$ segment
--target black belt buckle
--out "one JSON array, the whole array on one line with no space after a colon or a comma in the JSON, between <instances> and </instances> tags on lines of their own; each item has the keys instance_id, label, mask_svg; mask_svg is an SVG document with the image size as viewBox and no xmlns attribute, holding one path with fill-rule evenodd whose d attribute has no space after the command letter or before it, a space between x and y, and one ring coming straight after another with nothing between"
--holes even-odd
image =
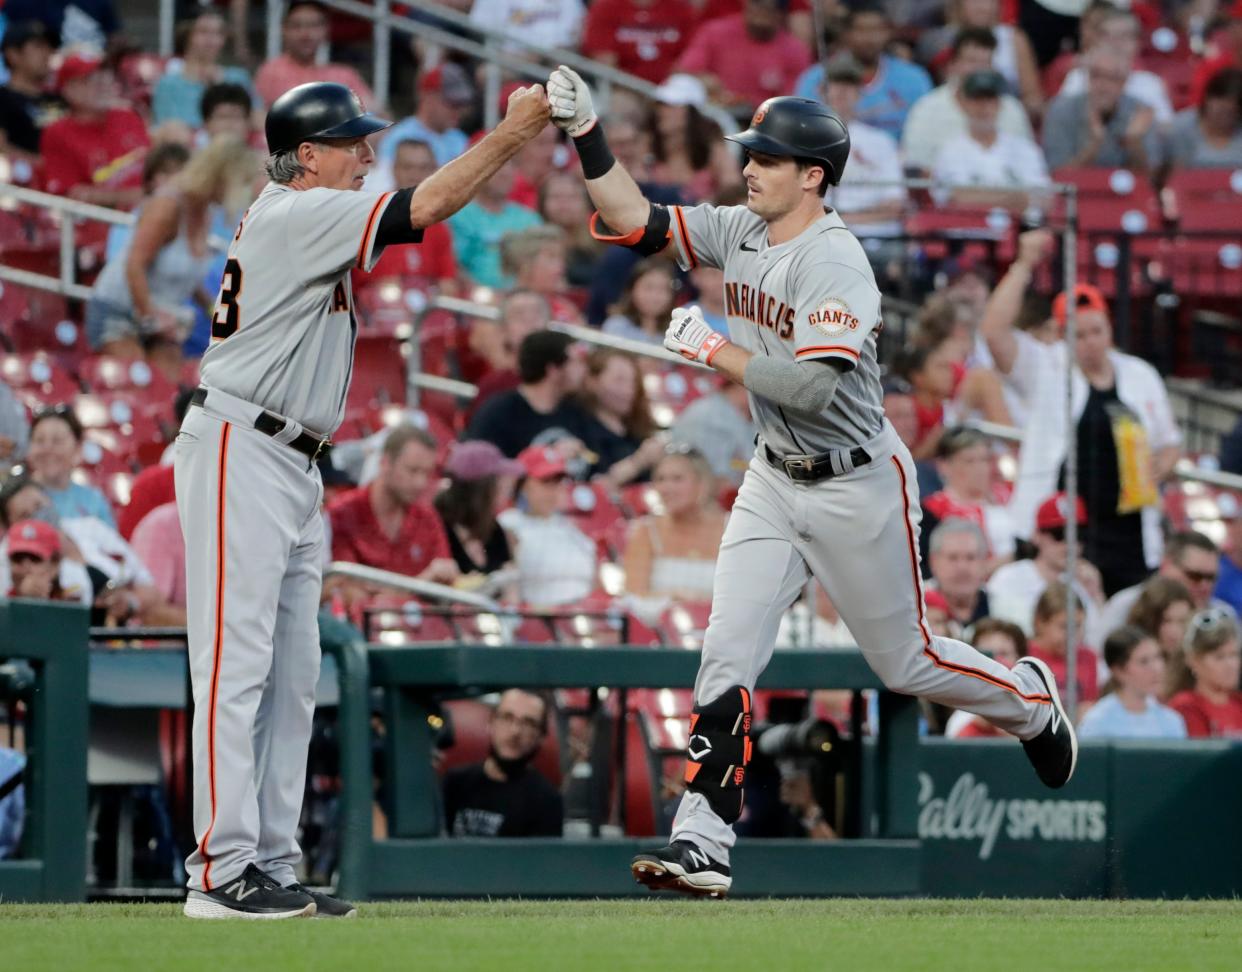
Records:
<instances>
[{"instance_id":1,"label":"black belt buckle","mask_svg":"<svg viewBox=\"0 0 1242 972\"><path fill-rule=\"evenodd\" d=\"M815 478L815 470L816 460L810 456L800 456L781 459L786 475L792 480L809 480Z\"/></svg>"},{"instance_id":2,"label":"black belt buckle","mask_svg":"<svg viewBox=\"0 0 1242 972\"><path fill-rule=\"evenodd\" d=\"M332 446L332 442L330 438L326 437L319 440L310 458L312 463L318 462L322 456L326 456Z\"/></svg>"}]
</instances>

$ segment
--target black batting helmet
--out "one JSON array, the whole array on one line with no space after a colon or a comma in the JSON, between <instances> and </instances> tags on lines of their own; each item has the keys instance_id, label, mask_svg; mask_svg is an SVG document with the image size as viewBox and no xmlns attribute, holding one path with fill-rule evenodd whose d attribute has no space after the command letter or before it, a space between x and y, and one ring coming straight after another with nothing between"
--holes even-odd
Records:
<instances>
[{"instance_id":1,"label":"black batting helmet","mask_svg":"<svg viewBox=\"0 0 1242 972\"><path fill-rule=\"evenodd\" d=\"M294 87L274 101L266 117L265 131L269 152L274 153L294 149L303 141L334 138L354 138L379 132L391 126L392 122L378 118L366 111L358 97L345 85L329 82L311 82Z\"/></svg>"},{"instance_id":2,"label":"black batting helmet","mask_svg":"<svg viewBox=\"0 0 1242 972\"><path fill-rule=\"evenodd\" d=\"M840 181L850 150L850 137L845 124L826 106L814 100L790 96L769 98L757 108L747 131L725 137L753 151L772 155L811 159L825 166L828 184L837 185Z\"/></svg>"}]
</instances>

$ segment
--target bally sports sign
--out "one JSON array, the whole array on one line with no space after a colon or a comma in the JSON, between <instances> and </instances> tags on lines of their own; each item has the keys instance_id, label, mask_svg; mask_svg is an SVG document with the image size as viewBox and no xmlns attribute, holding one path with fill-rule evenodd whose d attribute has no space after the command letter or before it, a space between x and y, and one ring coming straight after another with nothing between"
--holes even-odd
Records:
<instances>
[{"instance_id":1,"label":"bally sports sign","mask_svg":"<svg viewBox=\"0 0 1242 972\"><path fill-rule=\"evenodd\" d=\"M969 772L962 773L948 786L939 788L930 773L920 771L918 834L921 840L975 842L979 860L989 861L1000 842L1103 842L1107 833L1106 803L1098 800L1046 799L994 796L988 783Z\"/></svg>"}]
</instances>

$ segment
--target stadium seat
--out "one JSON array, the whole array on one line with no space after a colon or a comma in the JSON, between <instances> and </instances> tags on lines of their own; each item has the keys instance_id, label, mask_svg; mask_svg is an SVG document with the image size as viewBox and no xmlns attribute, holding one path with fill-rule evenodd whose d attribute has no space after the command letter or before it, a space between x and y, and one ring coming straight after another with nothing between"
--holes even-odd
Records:
<instances>
[{"instance_id":1,"label":"stadium seat","mask_svg":"<svg viewBox=\"0 0 1242 972\"><path fill-rule=\"evenodd\" d=\"M117 391L132 391L152 400L161 400L166 403L170 411L174 399L178 392L178 387L159 370L151 367L143 360L134 361L103 355L91 357L82 362L78 375L88 390L96 392Z\"/></svg>"},{"instance_id":2,"label":"stadium seat","mask_svg":"<svg viewBox=\"0 0 1242 972\"><path fill-rule=\"evenodd\" d=\"M1173 194L1177 211L1179 229L1184 232L1201 231L1227 231L1236 236L1239 220L1239 208L1242 204L1242 170L1218 169L1180 169L1171 175L1167 188Z\"/></svg>"},{"instance_id":3,"label":"stadium seat","mask_svg":"<svg viewBox=\"0 0 1242 972\"><path fill-rule=\"evenodd\" d=\"M43 351L0 355L0 377L12 390L29 392L42 402L48 404L71 402L80 390L77 383L55 358Z\"/></svg>"}]
</instances>

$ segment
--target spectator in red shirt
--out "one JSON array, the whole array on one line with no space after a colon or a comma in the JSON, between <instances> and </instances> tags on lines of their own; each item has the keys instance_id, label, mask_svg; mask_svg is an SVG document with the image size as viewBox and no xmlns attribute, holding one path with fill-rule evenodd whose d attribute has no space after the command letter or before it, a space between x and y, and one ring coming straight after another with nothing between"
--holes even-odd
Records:
<instances>
[{"instance_id":1,"label":"spectator in red shirt","mask_svg":"<svg viewBox=\"0 0 1242 972\"><path fill-rule=\"evenodd\" d=\"M596 0L589 6L582 44L583 52L607 65L613 66L654 83L662 82L690 39L697 21L695 9L688 0Z\"/></svg>"},{"instance_id":2,"label":"spectator in red shirt","mask_svg":"<svg viewBox=\"0 0 1242 972\"><path fill-rule=\"evenodd\" d=\"M324 7L315 0L293 0L286 9L282 23L282 39L283 53L265 62L255 75L254 84L259 97L268 105L293 87L315 81L328 81L343 84L355 92L369 111L377 106L374 95L355 69L344 65L316 63L316 53L328 40L328 19Z\"/></svg>"},{"instance_id":3,"label":"spectator in red shirt","mask_svg":"<svg viewBox=\"0 0 1242 972\"><path fill-rule=\"evenodd\" d=\"M1066 627L1068 604L1068 587L1063 581L1058 580L1048 585L1036 603L1033 621L1033 637L1029 646L1029 655L1042 660L1049 666L1063 695L1067 692L1067 658ZM1076 650L1076 668L1077 698L1080 704L1094 702L1099 696L1098 676L1099 666L1098 656L1089 648L1079 644ZM1080 601L1076 601L1076 632L1081 634L1084 629L1084 615Z\"/></svg>"},{"instance_id":4,"label":"spectator in red shirt","mask_svg":"<svg viewBox=\"0 0 1242 972\"><path fill-rule=\"evenodd\" d=\"M360 296L380 283L398 281L403 288L430 291L449 296L457 296L460 292L457 263L454 255L452 232L447 222L438 222L426 228L421 245L388 247L369 274L356 270L352 273L353 291ZM438 169L432 149L424 142L408 138L396 146L393 164L393 180L395 189L414 188Z\"/></svg>"},{"instance_id":5,"label":"spectator in red shirt","mask_svg":"<svg viewBox=\"0 0 1242 972\"><path fill-rule=\"evenodd\" d=\"M439 516L431 506L421 501L436 471L436 440L413 424L394 427L385 439L376 480L343 494L327 506L332 533L332 557L439 583L452 583L459 575Z\"/></svg>"},{"instance_id":6,"label":"spectator in red shirt","mask_svg":"<svg viewBox=\"0 0 1242 972\"><path fill-rule=\"evenodd\" d=\"M789 0L746 0L742 13L706 23L697 30L677 64L677 71L697 75L704 81L713 100L726 104L753 107L768 98L791 92L798 77L812 62L808 46L784 27Z\"/></svg>"},{"instance_id":7,"label":"spectator in red shirt","mask_svg":"<svg viewBox=\"0 0 1242 972\"><path fill-rule=\"evenodd\" d=\"M134 551L147 567L153 577L153 586L161 593L171 606L184 609L186 605L185 543L175 500L157 507L146 515L134 530L131 543Z\"/></svg>"},{"instance_id":8,"label":"spectator in red shirt","mask_svg":"<svg viewBox=\"0 0 1242 972\"><path fill-rule=\"evenodd\" d=\"M134 109L110 106L110 80L99 57L75 52L64 59L57 73L57 87L69 108L68 115L43 129L40 150L45 166L45 186L48 192L107 207L126 209L138 202L142 195L142 164L150 142L144 122Z\"/></svg>"},{"instance_id":9,"label":"spectator in red shirt","mask_svg":"<svg viewBox=\"0 0 1242 972\"><path fill-rule=\"evenodd\" d=\"M1228 20L1222 39L1224 43L1217 55L1204 61L1197 67L1191 83L1190 102L1196 106L1201 104L1209 81L1220 71L1231 67L1242 66L1242 0L1235 0L1234 4L1222 13Z\"/></svg>"},{"instance_id":10,"label":"spectator in red shirt","mask_svg":"<svg viewBox=\"0 0 1242 972\"><path fill-rule=\"evenodd\" d=\"M1184 640L1184 653L1175 685L1179 689L1169 701L1169 706L1183 716L1189 736L1193 738L1214 737L1242 738L1242 692L1238 691L1242 668L1242 651L1240 647L1237 616L1228 608L1214 607L1198 613L1191 620Z\"/></svg>"}]
</instances>

